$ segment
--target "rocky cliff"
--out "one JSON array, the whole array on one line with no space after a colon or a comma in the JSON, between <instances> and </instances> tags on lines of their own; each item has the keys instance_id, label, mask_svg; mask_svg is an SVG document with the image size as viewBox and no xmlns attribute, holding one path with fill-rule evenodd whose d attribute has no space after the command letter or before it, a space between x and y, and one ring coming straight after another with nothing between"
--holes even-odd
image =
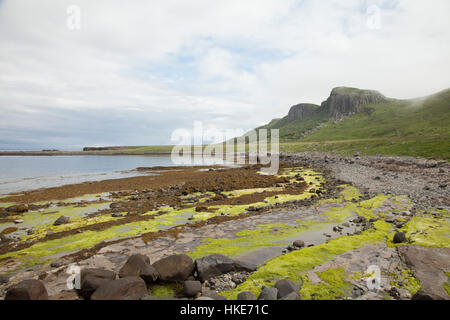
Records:
<instances>
[{"instance_id":1,"label":"rocky cliff","mask_svg":"<svg viewBox=\"0 0 450 320\"><path fill-rule=\"evenodd\" d=\"M319 106L311 104L306 104L302 104L296 105L292 107L291 108L288 114L288 121L290 122L296 120L300 120L311 117L316 113Z\"/></svg>"},{"instance_id":2,"label":"rocky cliff","mask_svg":"<svg viewBox=\"0 0 450 320\"><path fill-rule=\"evenodd\" d=\"M340 119L354 114L363 111L365 106L369 104L383 102L387 101L386 97L377 91L369 90L362 90L354 88L340 87L333 89L328 99L322 103L321 108L328 108L328 117L334 119Z\"/></svg>"}]
</instances>

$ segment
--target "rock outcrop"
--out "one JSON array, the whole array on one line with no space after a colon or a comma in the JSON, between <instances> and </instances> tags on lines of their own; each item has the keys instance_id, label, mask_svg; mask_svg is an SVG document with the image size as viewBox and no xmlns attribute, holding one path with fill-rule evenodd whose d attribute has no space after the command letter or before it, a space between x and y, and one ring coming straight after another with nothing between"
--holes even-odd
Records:
<instances>
[{"instance_id":1,"label":"rock outcrop","mask_svg":"<svg viewBox=\"0 0 450 320\"><path fill-rule=\"evenodd\" d=\"M41 281L33 279L24 280L8 289L7 294L6 292L5 300L48 300L48 294L46 289L44 285Z\"/></svg>"},{"instance_id":2,"label":"rock outcrop","mask_svg":"<svg viewBox=\"0 0 450 320\"><path fill-rule=\"evenodd\" d=\"M291 108L288 114L288 121L291 122L297 120L301 120L303 119L312 117L317 111L318 110L318 106L311 104L307 104L301 103L303 104L299 104L292 107Z\"/></svg>"},{"instance_id":3,"label":"rock outcrop","mask_svg":"<svg viewBox=\"0 0 450 320\"><path fill-rule=\"evenodd\" d=\"M321 108L328 108L328 117L334 119L340 119L365 110L369 112L371 111L362 107L372 103L377 103L387 101L386 97L377 91L369 90L362 90L354 88L342 87L338 87L333 89L328 99L322 103Z\"/></svg>"},{"instance_id":4,"label":"rock outcrop","mask_svg":"<svg viewBox=\"0 0 450 320\"><path fill-rule=\"evenodd\" d=\"M446 273L450 268L450 248L441 248L425 247L414 245L406 245L396 247L402 259L420 281L422 287L419 293L422 299L429 298L435 300L448 300L450 297L444 288L444 284L448 281L448 277Z\"/></svg>"}]
</instances>

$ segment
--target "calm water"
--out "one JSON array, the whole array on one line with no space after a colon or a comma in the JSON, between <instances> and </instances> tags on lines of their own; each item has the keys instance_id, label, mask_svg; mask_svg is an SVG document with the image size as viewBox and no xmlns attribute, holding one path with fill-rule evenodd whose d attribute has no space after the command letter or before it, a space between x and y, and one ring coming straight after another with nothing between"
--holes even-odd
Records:
<instances>
[{"instance_id":1,"label":"calm water","mask_svg":"<svg viewBox=\"0 0 450 320\"><path fill-rule=\"evenodd\" d=\"M164 166L172 166L171 156L0 156L0 195L13 192L17 192L45 187L49 187L82 182L134 176L143 174L135 171L129 171L139 167Z\"/></svg>"}]
</instances>

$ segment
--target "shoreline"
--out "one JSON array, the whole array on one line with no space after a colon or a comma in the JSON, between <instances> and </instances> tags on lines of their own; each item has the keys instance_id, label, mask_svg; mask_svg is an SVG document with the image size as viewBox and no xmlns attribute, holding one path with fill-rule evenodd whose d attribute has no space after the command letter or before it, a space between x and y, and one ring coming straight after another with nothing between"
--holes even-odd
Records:
<instances>
[{"instance_id":1,"label":"shoreline","mask_svg":"<svg viewBox=\"0 0 450 320\"><path fill-rule=\"evenodd\" d=\"M411 299L421 287L437 297L443 297L441 279L423 277L428 272L439 273L443 270L403 261L411 248L428 257L450 256L450 244L443 235L449 227L449 192L445 184L450 178L450 166L447 162L406 157L343 157L313 153L281 155L281 169L277 176L264 176L259 174L261 166L226 167L216 166L166 167L138 168L158 175L106 180L35 190L0 200L15 203L1 209L0 275L9 274L8 285L0 285L0 297L4 295L10 286L30 277L41 280L53 299L80 299L76 292L66 289L66 268L74 263L84 268L95 268L118 273L131 254L144 254L153 262L176 255L184 255L193 261L217 253L257 266L250 271L233 273L242 280L230 280L230 274L217 275L217 280L204 282L202 295L206 297L236 299L236 294L247 290L259 296L262 285L273 286L276 280L288 277L295 282L303 282L300 296L304 299ZM160 299L184 297L178 289L180 284L155 281L148 285L149 295ZM364 273L370 263L379 265L383 273L382 290L375 294L365 287ZM328 284L310 283L311 278L321 277L322 272L331 272L339 281ZM393 243L394 234L403 231L409 241L398 244ZM53 225L62 215L70 220L60 225ZM297 239L305 243L300 249L292 246ZM315 264L307 264L312 254ZM355 265L361 274L353 274ZM158 288L171 294L166 296Z\"/></svg>"}]
</instances>

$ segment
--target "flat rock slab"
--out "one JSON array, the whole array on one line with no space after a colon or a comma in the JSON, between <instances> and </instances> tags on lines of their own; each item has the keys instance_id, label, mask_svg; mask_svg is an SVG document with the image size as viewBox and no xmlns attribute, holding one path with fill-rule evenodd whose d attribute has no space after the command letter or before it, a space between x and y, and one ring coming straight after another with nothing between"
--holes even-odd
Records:
<instances>
[{"instance_id":1,"label":"flat rock slab","mask_svg":"<svg viewBox=\"0 0 450 320\"><path fill-rule=\"evenodd\" d=\"M408 267L410 268L421 283L422 287L422 291L434 299L443 300L449 300L450 298L443 286L448 280L446 272L450 272L450 248L438 248L404 245L406 246L398 246L397 248L401 258Z\"/></svg>"}]
</instances>

